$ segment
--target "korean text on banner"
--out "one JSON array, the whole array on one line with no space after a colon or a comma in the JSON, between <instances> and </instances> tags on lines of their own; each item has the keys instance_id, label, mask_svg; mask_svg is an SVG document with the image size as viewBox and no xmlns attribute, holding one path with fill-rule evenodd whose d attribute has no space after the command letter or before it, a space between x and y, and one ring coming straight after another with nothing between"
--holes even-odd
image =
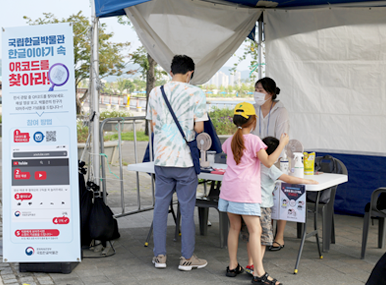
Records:
<instances>
[{"instance_id":1,"label":"korean text on banner","mask_svg":"<svg viewBox=\"0 0 386 285\"><path fill-rule=\"evenodd\" d=\"M2 120L3 146L2 151L3 167L3 262L69 262L80 261L81 257L80 241L76 122L74 66L72 23L8 28L2 30L2 60L3 116Z\"/></svg>"}]
</instances>

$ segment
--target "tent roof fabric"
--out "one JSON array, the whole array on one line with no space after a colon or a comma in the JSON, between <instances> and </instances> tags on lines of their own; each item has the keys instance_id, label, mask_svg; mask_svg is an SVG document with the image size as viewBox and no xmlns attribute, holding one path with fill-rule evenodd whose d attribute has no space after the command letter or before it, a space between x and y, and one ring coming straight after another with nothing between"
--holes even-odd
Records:
<instances>
[{"instance_id":1,"label":"tent roof fabric","mask_svg":"<svg viewBox=\"0 0 386 285\"><path fill-rule=\"evenodd\" d=\"M382 0L326 0L294 0L290 1L286 0L277 0L271 1L259 0L222 0L227 2L231 5L242 5L252 7L262 8L266 7L271 8L277 7L278 8L292 8L297 7L316 6L325 5L342 4L366 2L371 3L371 6L374 6L374 3L383 2ZM95 0L96 16L99 17L112 17L117 16L126 15L124 9L125 8L140 4L152 0ZM219 1L213 0L202 0L215 3Z\"/></svg>"}]
</instances>

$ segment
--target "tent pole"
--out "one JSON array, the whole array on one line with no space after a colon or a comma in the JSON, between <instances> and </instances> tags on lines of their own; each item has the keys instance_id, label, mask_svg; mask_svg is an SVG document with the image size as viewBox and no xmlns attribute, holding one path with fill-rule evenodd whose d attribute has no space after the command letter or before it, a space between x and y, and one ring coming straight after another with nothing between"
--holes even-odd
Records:
<instances>
[{"instance_id":1,"label":"tent pole","mask_svg":"<svg viewBox=\"0 0 386 285\"><path fill-rule=\"evenodd\" d=\"M258 76L260 80L262 77L262 35L263 31L262 27L263 23L263 13L262 13L258 20Z\"/></svg>"},{"instance_id":2,"label":"tent pole","mask_svg":"<svg viewBox=\"0 0 386 285\"><path fill-rule=\"evenodd\" d=\"M99 88L98 84L99 72L99 60L98 51L99 45L98 36L99 32L98 27L98 18L96 17L95 2L91 0L92 6L92 22L91 49L91 67L90 79L92 83L91 88L92 107L91 112L93 119L91 132L92 134L92 142L91 146L93 174L93 182L99 186L100 170L100 158L99 154L100 150L99 125Z\"/></svg>"}]
</instances>

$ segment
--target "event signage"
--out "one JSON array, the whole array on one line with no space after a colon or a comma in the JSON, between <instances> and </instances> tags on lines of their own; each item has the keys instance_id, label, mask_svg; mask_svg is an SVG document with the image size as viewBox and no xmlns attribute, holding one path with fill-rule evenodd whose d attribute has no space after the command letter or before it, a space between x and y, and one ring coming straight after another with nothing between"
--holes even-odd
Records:
<instances>
[{"instance_id":1,"label":"event signage","mask_svg":"<svg viewBox=\"0 0 386 285\"><path fill-rule=\"evenodd\" d=\"M272 219L280 220L284 220L302 223L305 223L306 213L306 196L305 185L298 185L285 183L277 181L275 187L273 194L274 198L274 205L272 208Z\"/></svg>"},{"instance_id":2,"label":"event signage","mask_svg":"<svg viewBox=\"0 0 386 285\"><path fill-rule=\"evenodd\" d=\"M80 241L77 147L73 40L72 23L62 23L60 24L2 28L2 114L3 224L3 262L69 262L80 261L81 256Z\"/></svg>"}]
</instances>

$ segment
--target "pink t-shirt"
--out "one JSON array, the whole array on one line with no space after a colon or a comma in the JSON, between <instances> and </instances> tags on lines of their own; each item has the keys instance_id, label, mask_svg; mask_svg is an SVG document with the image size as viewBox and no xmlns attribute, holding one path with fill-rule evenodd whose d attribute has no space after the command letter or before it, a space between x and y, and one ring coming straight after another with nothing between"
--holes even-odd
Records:
<instances>
[{"instance_id":1,"label":"pink t-shirt","mask_svg":"<svg viewBox=\"0 0 386 285\"><path fill-rule=\"evenodd\" d=\"M267 147L260 138L252 134L247 134L243 135L245 150L240 162L237 166L236 164L231 147L231 143L233 136L229 138L223 143L222 148L227 155L227 164L228 166L224 175L221 187L220 198L228 201L246 203L262 203L261 194L260 161L257 156L257 152L262 149L266 149Z\"/></svg>"}]
</instances>

